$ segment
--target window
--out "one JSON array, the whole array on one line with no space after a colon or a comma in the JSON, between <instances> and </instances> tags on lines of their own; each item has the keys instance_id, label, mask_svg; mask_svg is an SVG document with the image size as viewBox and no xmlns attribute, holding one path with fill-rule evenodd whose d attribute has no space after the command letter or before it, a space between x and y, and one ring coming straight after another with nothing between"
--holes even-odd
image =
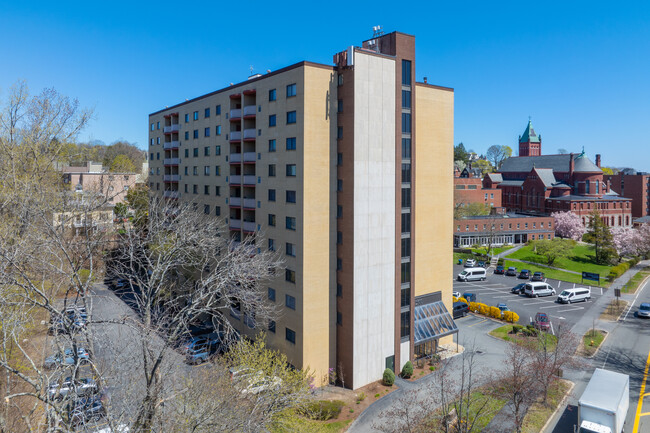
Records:
<instances>
[{"instance_id":1,"label":"window","mask_svg":"<svg viewBox=\"0 0 650 433\"><path fill-rule=\"evenodd\" d=\"M270 140L269 139L269 143L268 150L270 152L275 152L276 150L276 140L274 139Z\"/></svg>"},{"instance_id":2,"label":"window","mask_svg":"<svg viewBox=\"0 0 650 433\"><path fill-rule=\"evenodd\" d=\"M184 187L184 192L187 193L188 193L188 184L185 184Z\"/></svg>"},{"instance_id":3,"label":"window","mask_svg":"<svg viewBox=\"0 0 650 433\"><path fill-rule=\"evenodd\" d=\"M221 125L217 125L215 128L215 134L218 136L222 135L221 134Z\"/></svg>"},{"instance_id":4,"label":"window","mask_svg":"<svg viewBox=\"0 0 650 433\"><path fill-rule=\"evenodd\" d=\"M216 196L220 196L221 195L220 192L220 186L215 186L215 194Z\"/></svg>"},{"instance_id":5,"label":"window","mask_svg":"<svg viewBox=\"0 0 650 433\"><path fill-rule=\"evenodd\" d=\"M187 113L184 115L185 123L187 123L189 122L189 113Z\"/></svg>"},{"instance_id":6,"label":"window","mask_svg":"<svg viewBox=\"0 0 650 433\"><path fill-rule=\"evenodd\" d=\"M210 127L206 127L204 130L204 137L210 137Z\"/></svg>"},{"instance_id":7,"label":"window","mask_svg":"<svg viewBox=\"0 0 650 433\"><path fill-rule=\"evenodd\" d=\"M210 186L208 185L204 185L204 195L209 195L210 193Z\"/></svg>"},{"instance_id":8,"label":"window","mask_svg":"<svg viewBox=\"0 0 650 433\"><path fill-rule=\"evenodd\" d=\"M204 214L209 215L210 213L210 206L208 205L204 205Z\"/></svg>"},{"instance_id":9,"label":"window","mask_svg":"<svg viewBox=\"0 0 650 433\"><path fill-rule=\"evenodd\" d=\"M291 343L295 344L296 336L296 335L295 331L291 330L290 328L286 328L285 336L287 341L288 341Z\"/></svg>"},{"instance_id":10,"label":"window","mask_svg":"<svg viewBox=\"0 0 650 433\"><path fill-rule=\"evenodd\" d=\"M296 96L296 85L295 83L293 84L287 85L286 90L286 95L287 97L291 97Z\"/></svg>"},{"instance_id":11,"label":"window","mask_svg":"<svg viewBox=\"0 0 650 433\"><path fill-rule=\"evenodd\" d=\"M410 213L402 213L401 216L401 232L404 233L410 233L411 223Z\"/></svg>"},{"instance_id":12,"label":"window","mask_svg":"<svg viewBox=\"0 0 650 433\"><path fill-rule=\"evenodd\" d=\"M341 205L337 205L337 218L342 218L342 207Z\"/></svg>"},{"instance_id":13,"label":"window","mask_svg":"<svg viewBox=\"0 0 650 433\"><path fill-rule=\"evenodd\" d=\"M337 231L337 244L342 244L342 233L341 231Z\"/></svg>"},{"instance_id":14,"label":"window","mask_svg":"<svg viewBox=\"0 0 650 433\"><path fill-rule=\"evenodd\" d=\"M160 137L157 137L156 140L156 144L158 144L159 146L160 142Z\"/></svg>"},{"instance_id":15,"label":"window","mask_svg":"<svg viewBox=\"0 0 650 433\"><path fill-rule=\"evenodd\" d=\"M341 166L343 161L343 154L341 153L337 153L337 165Z\"/></svg>"},{"instance_id":16,"label":"window","mask_svg":"<svg viewBox=\"0 0 650 433\"><path fill-rule=\"evenodd\" d=\"M193 130L193 137L194 139L198 139L199 137L199 131L197 130Z\"/></svg>"},{"instance_id":17,"label":"window","mask_svg":"<svg viewBox=\"0 0 650 433\"><path fill-rule=\"evenodd\" d=\"M403 339L404 338L410 337L410 311L405 311L407 312L402 312L400 316L400 335Z\"/></svg>"},{"instance_id":18,"label":"window","mask_svg":"<svg viewBox=\"0 0 650 433\"><path fill-rule=\"evenodd\" d=\"M268 225L274 227L276 226L276 215L274 214L268 214Z\"/></svg>"},{"instance_id":19,"label":"window","mask_svg":"<svg viewBox=\"0 0 650 433\"><path fill-rule=\"evenodd\" d=\"M268 167L268 176L271 177L275 177L276 175L276 165L274 164L269 164Z\"/></svg>"},{"instance_id":20,"label":"window","mask_svg":"<svg viewBox=\"0 0 650 433\"><path fill-rule=\"evenodd\" d=\"M338 312L337 310L337 323L338 325L342 325L342 316L341 312Z\"/></svg>"},{"instance_id":21,"label":"window","mask_svg":"<svg viewBox=\"0 0 650 433\"><path fill-rule=\"evenodd\" d=\"M268 250L271 251L275 251L274 240L274 239L269 238L268 241Z\"/></svg>"},{"instance_id":22,"label":"window","mask_svg":"<svg viewBox=\"0 0 650 433\"><path fill-rule=\"evenodd\" d=\"M150 140L150 145L153 146L154 144L154 140L152 137Z\"/></svg>"},{"instance_id":23,"label":"window","mask_svg":"<svg viewBox=\"0 0 650 433\"><path fill-rule=\"evenodd\" d=\"M288 190L286 192L286 202L289 203L296 203L296 191L292 191Z\"/></svg>"},{"instance_id":24,"label":"window","mask_svg":"<svg viewBox=\"0 0 650 433\"><path fill-rule=\"evenodd\" d=\"M411 61L407 60L402 60L402 85L409 86L411 85Z\"/></svg>"},{"instance_id":25,"label":"window","mask_svg":"<svg viewBox=\"0 0 650 433\"><path fill-rule=\"evenodd\" d=\"M276 198L276 193L275 189L269 189L268 192L268 201L275 202Z\"/></svg>"},{"instance_id":26,"label":"window","mask_svg":"<svg viewBox=\"0 0 650 433\"><path fill-rule=\"evenodd\" d=\"M295 283L295 271L289 269L285 269L285 280L292 283Z\"/></svg>"},{"instance_id":27,"label":"window","mask_svg":"<svg viewBox=\"0 0 650 433\"><path fill-rule=\"evenodd\" d=\"M338 86L342 86L344 81L344 79L342 75L340 74L338 75L337 84Z\"/></svg>"},{"instance_id":28,"label":"window","mask_svg":"<svg viewBox=\"0 0 650 433\"><path fill-rule=\"evenodd\" d=\"M210 116L210 108L205 108L204 112L204 116L205 118L209 118Z\"/></svg>"},{"instance_id":29,"label":"window","mask_svg":"<svg viewBox=\"0 0 650 433\"><path fill-rule=\"evenodd\" d=\"M275 127L276 125L276 116L274 113L273 115L269 115L269 127Z\"/></svg>"},{"instance_id":30,"label":"window","mask_svg":"<svg viewBox=\"0 0 650 433\"><path fill-rule=\"evenodd\" d=\"M221 175L220 172L220 166L215 166L215 176L219 176Z\"/></svg>"},{"instance_id":31,"label":"window","mask_svg":"<svg viewBox=\"0 0 650 433\"><path fill-rule=\"evenodd\" d=\"M295 137L291 137L286 139L286 150L296 150L296 139Z\"/></svg>"},{"instance_id":32,"label":"window","mask_svg":"<svg viewBox=\"0 0 650 433\"><path fill-rule=\"evenodd\" d=\"M151 131L154 131L154 123L151 123Z\"/></svg>"},{"instance_id":33,"label":"window","mask_svg":"<svg viewBox=\"0 0 650 433\"><path fill-rule=\"evenodd\" d=\"M189 131L185 131L184 136L185 140L189 140Z\"/></svg>"},{"instance_id":34,"label":"window","mask_svg":"<svg viewBox=\"0 0 650 433\"><path fill-rule=\"evenodd\" d=\"M216 115L221 115L221 105L217 105L216 108Z\"/></svg>"},{"instance_id":35,"label":"window","mask_svg":"<svg viewBox=\"0 0 650 433\"><path fill-rule=\"evenodd\" d=\"M402 169L402 182L405 183L410 183L411 181L411 164L409 163L404 163L401 165Z\"/></svg>"},{"instance_id":36,"label":"window","mask_svg":"<svg viewBox=\"0 0 650 433\"><path fill-rule=\"evenodd\" d=\"M215 146L215 155L217 155L217 156L221 154L221 147L222 146L219 145Z\"/></svg>"},{"instance_id":37,"label":"window","mask_svg":"<svg viewBox=\"0 0 650 433\"><path fill-rule=\"evenodd\" d=\"M411 114L409 113L402 113L402 133L411 133Z\"/></svg>"},{"instance_id":38,"label":"window","mask_svg":"<svg viewBox=\"0 0 650 433\"><path fill-rule=\"evenodd\" d=\"M286 176L289 177L295 177L296 175L296 165L294 164L287 164L286 167Z\"/></svg>"},{"instance_id":39,"label":"window","mask_svg":"<svg viewBox=\"0 0 650 433\"><path fill-rule=\"evenodd\" d=\"M211 147L207 146L205 147L204 148L204 156L209 156L210 154L210 148Z\"/></svg>"},{"instance_id":40,"label":"window","mask_svg":"<svg viewBox=\"0 0 650 433\"><path fill-rule=\"evenodd\" d=\"M193 194L198 194L198 185L193 185Z\"/></svg>"},{"instance_id":41,"label":"window","mask_svg":"<svg viewBox=\"0 0 650 433\"><path fill-rule=\"evenodd\" d=\"M401 190L401 194L402 208L410 208L411 206L411 189L409 188L402 188Z\"/></svg>"},{"instance_id":42,"label":"window","mask_svg":"<svg viewBox=\"0 0 650 433\"><path fill-rule=\"evenodd\" d=\"M193 116L193 120L196 120L194 121L198 120L199 116L199 115L198 111L194 111Z\"/></svg>"},{"instance_id":43,"label":"window","mask_svg":"<svg viewBox=\"0 0 650 433\"><path fill-rule=\"evenodd\" d=\"M154 160L154 154L153 151L150 155L150 160Z\"/></svg>"},{"instance_id":44,"label":"window","mask_svg":"<svg viewBox=\"0 0 650 433\"><path fill-rule=\"evenodd\" d=\"M409 288L405 288L401 289L401 291L400 296L401 294L400 305L402 307L406 307L410 306L410 295L411 291L409 286Z\"/></svg>"},{"instance_id":45,"label":"window","mask_svg":"<svg viewBox=\"0 0 650 433\"><path fill-rule=\"evenodd\" d=\"M402 158L411 158L411 139L409 138L402 138Z\"/></svg>"},{"instance_id":46,"label":"window","mask_svg":"<svg viewBox=\"0 0 650 433\"><path fill-rule=\"evenodd\" d=\"M337 191L342 191L343 187L343 180L341 179L337 179Z\"/></svg>"},{"instance_id":47,"label":"window","mask_svg":"<svg viewBox=\"0 0 650 433\"><path fill-rule=\"evenodd\" d=\"M296 218L294 217L288 217L287 215L286 220L286 229L291 230L296 230Z\"/></svg>"},{"instance_id":48,"label":"window","mask_svg":"<svg viewBox=\"0 0 650 433\"><path fill-rule=\"evenodd\" d=\"M287 294L285 296L285 303L286 307L287 307L294 310L296 309L296 302L295 297Z\"/></svg>"},{"instance_id":49,"label":"window","mask_svg":"<svg viewBox=\"0 0 650 433\"><path fill-rule=\"evenodd\" d=\"M337 284L337 289L336 296L338 297L342 297L342 286L341 284Z\"/></svg>"},{"instance_id":50,"label":"window","mask_svg":"<svg viewBox=\"0 0 650 433\"><path fill-rule=\"evenodd\" d=\"M276 89L270 89L269 92L269 101L276 101Z\"/></svg>"},{"instance_id":51,"label":"window","mask_svg":"<svg viewBox=\"0 0 650 433\"><path fill-rule=\"evenodd\" d=\"M276 322L272 320L269 320L268 327L269 332L276 333Z\"/></svg>"},{"instance_id":52,"label":"window","mask_svg":"<svg viewBox=\"0 0 650 433\"><path fill-rule=\"evenodd\" d=\"M156 125L156 129L159 130L160 128L160 122L158 121Z\"/></svg>"},{"instance_id":53,"label":"window","mask_svg":"<svg viewBox=\"0 0 650 433\"><path fill-rule=\"evenodd\" d=\"M220 206L215 206L215 214L216 216L220 216L221 215Z\"/></svg>"},{"instance_id":54,"label":"window","mask_svg":"<svg viewBox=\"0 0 650 433\"><path fill-rule=\"evenodd\" d=\"M337 271L340 270L342 270L342 260L341 258L337 258L337 263L336 267Z\"/></svg>"},{"instance_id":55,"label":"window","mask_svg":"<svg viewBox=\"0 0 650 433\"><path fill-rule=\"evenodd\" d=\"M411 239L409 238L403 238L405 239L401 239L401 257L404 258L410 257L411 243Z\"/></svg>"},{"instance_id":56,"label":"window","mask_svg":"<svg viewBox=\"0 0 650 433\"><path fill-rule=\"evenodd\" d=\"M411 91L409 90L402 90L402 108L411 108Z\"/></svg>"},{"instance_id":57,"label":"window","mask_svg":"<svg viewBox=\"0 0 650 433\"><path fill-rule=\"evenodd\" d=\"M343 111L343 101L342 99L338 99L338 103L337 110L338 113L342 113Z\"/></svg>"},{"instance_id":58,"label":"window","mask_svg":"<svg viewBox=\"0 0 650 433\"><path fill-rule=\"evenodd\" d=\"M276 299L276 293L275 289L274 289L270 287L268 289L268 299L271 301L275 301Z\"/></svg>"},{"instance_id":59,"label":"window","mask_svg":"<svg viewBox=\"0 0 650 433\"><path fill-rule=\"evenodd\" d=\"M288 124L292 124L296 123L296 111L291 111L287 112L287 118L286 123Z\"/></svg>"},{"instance_id":60,"label":"window","mask_svg":"<svg viewBox=\"0 0 650 433\"><path fill-rule=\"evenodd\" d=\"M198 168L199 167L195 166L193 168L193 174L194 176L198 175Z\"/></svg>"},{"instance_id":61,"label":"window","mask_svg":"<svg viewBox=\"0 0 650 433\"><path fill-rule=\"evenodd\" d=\"M410 282L410 262L405 262L407 263L401 263L401 283L405 283Z\"/></svg>"},{"instance_id":62,"label":"window","mask_svg":"<svg viewBox=\"0 0 650 433\"><path fill-rule=\"evenodd\" d=\"M340 125L337 129L337 139L342 139L343 137L343 129Z\"/></svg>"}]
</instances>

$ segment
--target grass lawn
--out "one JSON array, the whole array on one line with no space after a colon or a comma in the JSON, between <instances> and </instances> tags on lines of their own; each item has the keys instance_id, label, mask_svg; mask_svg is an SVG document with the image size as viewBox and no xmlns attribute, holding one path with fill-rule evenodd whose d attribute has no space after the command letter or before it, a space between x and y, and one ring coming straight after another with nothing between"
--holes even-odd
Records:
<instances>
[{"instance_id":1,"label":"grass lawn","mask_svg":"<svg viewBox=\"0 0 650 433\"><path fill-rule=\"evenodd\" d=\"M509 334L513 327L513 325L504 325L489 332L489 334L493 336L501 339L505 341L513 342L517 344L526 344L531 342L535 342L539 341L538 337L527 337L519 336L519 334ZM541 336L546 339L546 343L549 350L553 350L558 339L553 335L546 332L542 332ZM542 341L540 341L540 345L542 345Z\"/></svg>"},{"instance_id":2,"label":"grass lawn","mask_svg":"<svg viewBox=\"0 0 650 433\"><path fill-rule=\"evenodd\" d=\"M576 272L587 272L598 273L604 278L608 275L612 266L594 264L594 254L587 244L577 244L566 257L556 259L552 266ZM542 265L546 265L546 258L533 252L531 246L525 246L520 249L512 253L508 258L523 260L534 262Z\"/></svg>"},{"instance_id":3,"label":"grass lawn","mask_svg":"<svg viewBox=\"0 0 650 433\"><path fill-rule=\"evenodd\" d=\"M650 267L646 267L640 271L633 276L628 283L626 283L622 289L622 293L635 293L641 283L644 279L650 275Z\"/></svg>"},{"instance_id":4,"label":"grass lawn","mask_svg":"<svg viewBox=\"0 0 650 433\"><path fill-rule=\"evenodd\" d=\"M495 398L486 388L472 393L469 418L469 424L476 419L474 431L480 432L485 429L497 413L502 409L506 402L505 400ZM438 409L423 425L423 431L439 431L441 413ZM481 407L486 404L477 416L477 409Z\"/></svg>"},{"instance_id":5,"label":"grass lawn","mask_svg":"<svg viewBox=\"0 0 650 433\"><path fill-rule=\"evenodd\" d=\"M495 255L499 254L504 251L511 249L514 246L504 246L500 247L495 247L491 248L490 253L491 255ZM474 248L471 250L479 254L487 255L487 248L485 247L481 247L477 248Z\"/></svg>"},{"instance_id":6,"label":"grass lawn","mask_svg":"<svg viewBox=\"0 0 650 433\"><path fill-rule=\"evenodd\" d=\"M571 387L570 383L563 380L561 380L549 388L546 405L540 402L536 403L530 407L524 419L522 431L524 433L536 433L540 432L542 428L558 406Z\"/></svg>"},{"instance_id":7,"label":"grass lawn","mask_svg":"<svg viewBox=\"0 0 650 433\"><path fill-rule=\"evenodd\" d=\"M353 421L351 419L340 421L324 421L312 420L295 415L286 418L286 419L283 423L283 427L270 428L271 433L282 433L303 432L301 431L312 433L337 433L345 431L350 423Z\"/></svg>"},{"instance_id":8,"label":"grass lawn","mask_svg":"<svg viewBox=\"0 0 650 433\"><path fill-rule=\"evenodd\" d=\"M603 341L605 337L605 333L603 331L590 329L583 337L581 347L581 351L584 356L590 356L594 354L597 350L600 345Z\"/></svg>"},{"instance_id":9,"label":"grass lawn","mask_svg":"<svg viewBox=\"0 0 650 433\"><path fill-rule=\"evenodd\" d=\"M611 284L602 277L599 284L595 284L597 282L588 280L582 281L582 277L581 274L577 274L551 269L541 265L533 265L526 263L505 260L504 267L515 267L519 271L523 269L527 269L533 272L539 271L544 273L546 278L554 279L577 284L583 286L594 286L607 287ZM557 286L555 290L558 290Z\"/></svg>"}]
</instances>

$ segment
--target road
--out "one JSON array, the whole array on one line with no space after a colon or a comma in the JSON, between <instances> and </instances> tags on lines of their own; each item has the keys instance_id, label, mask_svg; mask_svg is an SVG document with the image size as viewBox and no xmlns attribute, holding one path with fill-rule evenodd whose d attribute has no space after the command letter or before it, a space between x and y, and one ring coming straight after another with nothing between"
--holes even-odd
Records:
<instances>
[{"instance_id":1,"label":"road","mask_svg":"<svg viewBox=\"0 0 650 433\"><path fill-rule=\"evenodd\" d=\"M477 300L488 305L496 305L500 303L506 303L509 308L520 316L520 324L529 324L537 312L546 312L550 317L552 323L556 326L561 323L565 326L573 327L587 312L598 299L607 293L607 289L603 289L586 284L583 286L591 288L592 301L573 304L560 304L556 302L557 296L552 296L532 299L522 295L513 294L509 291L519 283L524 283L528 280L510 276L493 274L494 268L488 268L487 281L465 282L454 281L453 290L462 293L468 292L477 294ZM547 278L546 282L556 289L558 295L563 289L577 287L572 283L568 283ZM454 265L454 276L463 270L463 266Z\"/></svg>"}]
</instances>

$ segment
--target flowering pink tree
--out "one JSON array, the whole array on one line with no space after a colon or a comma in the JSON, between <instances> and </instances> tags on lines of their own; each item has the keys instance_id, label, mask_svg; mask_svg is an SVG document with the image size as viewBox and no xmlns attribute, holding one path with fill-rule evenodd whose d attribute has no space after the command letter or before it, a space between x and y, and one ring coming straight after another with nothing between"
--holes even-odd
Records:
<instances>
[{"instance_id":1,"label":"flowering pink tree","mask_svg":"<svg viewBox=\"0 0 650 433\"><path fill-rule=\"evenodd\" d=\"M644 224L638 229L639 235L639 249L638 253L646 256L650 255L650 224Z\"/></svg>"},{"instance_id":2,"label":"flowering pink tree","mask_svg":"<svg viewBox=\"0 0 650 433\"><path fill-rule=\"evenodd\" d=\"M639 230L631 228L619 228L615 229L612 229L613 240L616 250L620 257L626 256L637 255L643 252L644 249L642 236Z\"/></svg>"},{"instance_id":3,"label":"flowering pink tree","mask_svg":"<svg viewBox=\"0 0 650 433\"><path fill-rule=\"evenodd\" d=\"M551 214L555 221L555 227L556 235L562 238L569 238L575 240L581 240L582 236L585 232L585 228L582 224L580 217L567 210L566 212L555 212Z\"/></svg>"}]
</instances>

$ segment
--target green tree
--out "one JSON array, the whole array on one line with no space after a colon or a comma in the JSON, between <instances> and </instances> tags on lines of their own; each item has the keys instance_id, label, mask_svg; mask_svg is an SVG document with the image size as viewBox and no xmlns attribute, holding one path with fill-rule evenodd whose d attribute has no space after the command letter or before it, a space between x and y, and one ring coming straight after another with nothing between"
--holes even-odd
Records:
<instances>
[{"instance_id":1,"label":"green tree","mask_svg":"<svg viewBox=\"0 0 650 433\"><path fill-rule=\"evenodd\" d=\"M133 210L135 214L133 222L140 227L145 227L148 220L150 200L149 199L149 190L146 184L139 184L129 189L126 195L125 200L129 208Z\"/></svg>"},{"instance_id":2,"label":"green tree","mask_svg":"<svg viewBox=\"0 0 650 433\"><path fill-rule=\"evenodd\" d=\"M490 212L490 206L484 203L480 202L473 202L471 203L457 203L454 212L454 218L459 219L465 217L488 215Z\"/></svg>"},{"instance_id":3,"label":"green tree","mask_svg":"<svg viewBox=\"0 0 650 433\"><path fill-rule=\"evenodd\" d=\"M121 154L116 156L109 167L109 171L119 173L133 173L137 171L136 167L130 158L126 155Z\"/></svg>"},{"instance_id":4,"label":"green tree","mask_svg":"<svg viewBox=\"0 0 650 433\"><path fill-rule=\"evenodd\" d=\"M601 264L607 264L611 263L612 259L617 256L616 250L614 246L613 236L608 226L604 223L598 210L594 210L590 215L588 227L583 239L592 244L591 248L594 250L596 263Z\"/></svg>"},{"instance_id":5,"label":"green tree","mask_svg":"<svg viewBox=\"0 0 650 433\"><path fill-rule=\"evenodd\" d=\"M144 152L132 144L126 141L118 141L105 148L104 157L102 162L105 167L112 167L114 160L120 155L125 155L132 163L135 168L140 172L145 156Z\"/></svg>"},{"instance_id":6,"label":"green tree","mask_svg":"<svg viewBox=\"0 0 650 433\"><path fill-rule=\"evenodd\" d=\"M455 146L454 149L454 160L457 161L462 161L467 165L469 161L469 154L465 148L463 143L462 142Z\"/></svg>"},{"instance_id":7,"label":"green tree","mask_svg":"<svg viewBox=\"0 0 650 433\"><path fill-rule=\"evenodd\" d=\"M483 175L489 172L493 172L493 167L491 163L488 161L483 159L479 159L472 162L472 167L481 169L481 171Z\"/></svg>"},{"instance_id":8,"label":"green tree","mask_svg":"<svg viewBox=\"0 0 650 433\"><path fill-rule=\"evenodd\" d=\"M558 258L566 257L575 245L575 241L564 239L556 238L552 240L540 240L534 242L534 250L538 254L545 256L548 265L552 265Z\"/></svg>"},{"instance_id":9,"label":"green tree","mask_svg":"<svg viewBox=\"0 0 650 433\"><path fill-rule=\"evenodd\" d=\"M123 218L127 216L128 212L128 206L124 203L116 203L115 207L114 208L114 212L115 216L119 218Z\"/></svg>"}]
</instances>

